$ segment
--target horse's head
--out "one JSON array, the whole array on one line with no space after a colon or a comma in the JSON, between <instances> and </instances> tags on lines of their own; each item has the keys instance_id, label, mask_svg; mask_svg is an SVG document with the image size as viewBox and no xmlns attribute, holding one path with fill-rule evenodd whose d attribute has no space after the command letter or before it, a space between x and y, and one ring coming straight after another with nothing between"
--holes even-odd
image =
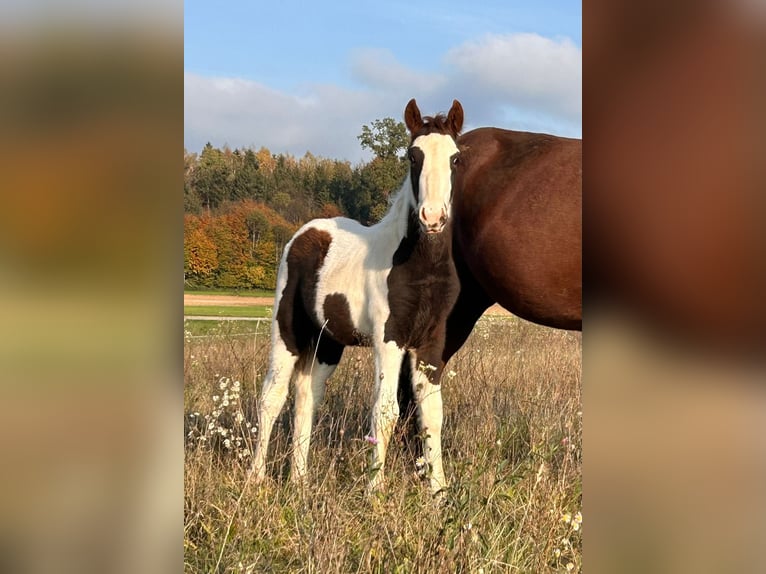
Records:
<instances>
[{"instance_id":1,"label":"horse's head","mask_svg":"<svg viewBox=\"0 0 766 574\"><path fill-rule=\"evenodd\" d=\"M451 214L451 208L453 173L460 160L456 139L462 127L463 121L463 110L461 104L455 99L447 115L440 114L435 116L422 118L414 98L406 106L404 117L406 125L411 135L411 141L408 154L411 163L410 174L417 213L423 230L428 233L438 233L443 230Z\"/></svg>"}]
</instances>

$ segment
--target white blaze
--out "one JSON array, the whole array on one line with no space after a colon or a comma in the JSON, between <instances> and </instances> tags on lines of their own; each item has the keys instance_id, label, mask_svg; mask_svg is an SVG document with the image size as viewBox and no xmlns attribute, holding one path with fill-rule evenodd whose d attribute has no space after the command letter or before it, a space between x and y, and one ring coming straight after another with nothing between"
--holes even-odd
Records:
<instances>
[{"instance_id":1,"label":"white blaze","mask_svg":"<svg viewBox=\"0 0 766 574\"><path fill-rule=\"evenodd\" d=\"M418 148L423 152L424 158L419 180L419 196L418 213L421 220L426 226L436 225L444 218L450 217L451 173L451 158L459 151L454 140L450 135L432 133L415 139L412 145Z\"/></svg>"}]
</instances>

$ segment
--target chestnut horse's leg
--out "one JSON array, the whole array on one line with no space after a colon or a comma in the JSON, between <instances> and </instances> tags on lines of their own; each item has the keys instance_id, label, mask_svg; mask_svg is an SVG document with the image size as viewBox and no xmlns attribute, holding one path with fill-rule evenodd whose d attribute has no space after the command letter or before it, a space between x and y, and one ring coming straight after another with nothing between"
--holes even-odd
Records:
<instances>
[{"instance_id":1,"label":"chestnut horse's leg","mask_svg":"<svg viewBox=\"0 0 766 574\"><path fill-rule=\"evenodd\" d=\"M476 323L481 316L494 302L467 272L461 272L460 266L458 266L461 288L458 298L447 320L446 339L442 355L442 366L446 365L450 358L460 349L467 339Z\"/></svg>"}]
</instances>

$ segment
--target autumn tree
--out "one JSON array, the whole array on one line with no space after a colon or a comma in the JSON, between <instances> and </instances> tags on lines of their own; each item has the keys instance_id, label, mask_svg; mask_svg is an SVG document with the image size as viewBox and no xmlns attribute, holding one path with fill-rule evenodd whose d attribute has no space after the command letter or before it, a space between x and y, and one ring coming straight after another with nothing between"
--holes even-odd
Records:
<instances>
[{"instance_id":1,"label":"autumn tree","mask_svg":"<svg viewBox=\"0 0 766 574\"><path fill-rule=\"evenodd\" d=\"M284 246L297 228L263 203L250 200L243 201L222 203L217 213L204 212L201 216L186 214L184 218L184 272L187 285L195 287L219 287L237 289L274 288L279 264Z\"/></svg>"},{"instance_id":2,"label":"autumn tree","mask_svg":"<svg viewBox=\"0 0 766 574\"><path fill-rule=\"evenodd\" d=\"M196 286L205 286L210 285L212 276L218 267L218 253L216 245L207 235L206 228L209 221L206 217L201 218L188 213L184 218L184 276L187 283Z\"/></svg>"}]
</instances>

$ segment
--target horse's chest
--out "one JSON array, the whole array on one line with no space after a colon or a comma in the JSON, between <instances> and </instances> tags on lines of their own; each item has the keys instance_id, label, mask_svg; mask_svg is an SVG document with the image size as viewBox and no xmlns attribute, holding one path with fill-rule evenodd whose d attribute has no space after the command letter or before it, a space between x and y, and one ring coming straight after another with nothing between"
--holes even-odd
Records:
<instances>
[{"instance_id":1,"label":"horse's chest","mask_svg":"<svg viewBox=\"0 0 766 574\"><path fill-rule=\"evenodd\" d=\"M390 313L385 325L385 340L393 340L402 347L418 347L432 340L436 331L445 321L458 295L459 285L455 269L451 258L428 260L414 258L393 267L388 278L388 303Z\"/></svg>"}]
</instances>

